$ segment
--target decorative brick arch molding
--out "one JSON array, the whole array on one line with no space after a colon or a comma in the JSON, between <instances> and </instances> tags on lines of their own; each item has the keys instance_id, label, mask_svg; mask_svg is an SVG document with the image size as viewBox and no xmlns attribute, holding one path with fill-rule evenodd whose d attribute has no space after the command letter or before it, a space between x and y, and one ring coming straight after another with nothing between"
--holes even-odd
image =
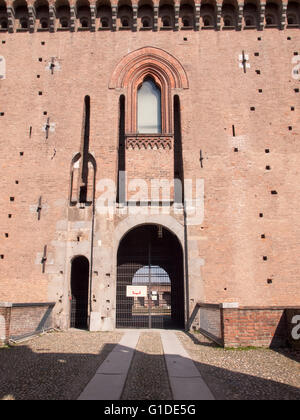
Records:
<instances>
[{"instance_id":1,"label":"decorative brick arch molding","mask_svg":"<svg viewBox=\"0 0 300 420\"><path fill-rule=\"evenodd\" d=\"M183 250L185 249L184 234L184 226L171 216L165 215L133 215L128 217L117 225L114 231L114 261L116 261L119 245L121 241L125 236L128 232L137 227L142 225L149 224L161 225L167 229L176 236L181 245Z\"/></svg>"},{"instance_id":2,"label":"decorative brick arch molding","mask_svg":"<svg viewBox=\"0 0 300 420\"><path fill-rule=\"evenodd\" d=\"M122 59L116 67L110 80L109 89L122 89L126 97L126 109L125 130L127 134L133 134L137 132L137 90L146 77L151 77L160 88L161 92L162 114L162 134L169 134L173 132L172 109L172 90L188 89L189 87L187 75L181 63L173 56L165 51L158 48L150 47L144 47L128 54Z\"/></svg>"},{"instance_id":3,"label":"decorative brick arch molding","mask_svg":"<svg viewBox=\"0 0 300 420\"><path fill-rule=\"evenodd\" d=\"M187 273L186 249L185 230L183 224L179 223L175 218L169 215L130 215L115 227L113 239L113 268L112 270L114 278L117 279L117 258L119 246L123 238L132 230L142 225L150 224L161 225L175 235L181 245L183 252L184 278L185 300L185 322L187 326L190 312L188 308L189 304L190 286L188 277L191 275ZM189 272L200 281L201 277L198 266L193 268L189 267ZM189 251L195 254L198 252L197 242L189 241ZM114 296L116 296L116 281L115 284ZM115 318L113 322L115 326Z\"/></svg>"}]
</instances>

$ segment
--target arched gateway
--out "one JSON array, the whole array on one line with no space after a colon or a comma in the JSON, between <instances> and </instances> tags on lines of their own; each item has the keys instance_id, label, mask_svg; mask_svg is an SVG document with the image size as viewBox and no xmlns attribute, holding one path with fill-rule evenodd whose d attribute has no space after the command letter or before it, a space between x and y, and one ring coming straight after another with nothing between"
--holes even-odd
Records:
<instances>
[{"instance_id":1,"label":"arched gateway","mask_svg":"<svg viewBox=\"0 0 300 420\"><path fill-rule=\"evenodd\" d=\"M175 235L161 225L148 224L133 228L122 240L119 247L117 259L117 267L116 328L184 328L184 285L183 254L182 247Z\"/></svg>"}]
</instances>

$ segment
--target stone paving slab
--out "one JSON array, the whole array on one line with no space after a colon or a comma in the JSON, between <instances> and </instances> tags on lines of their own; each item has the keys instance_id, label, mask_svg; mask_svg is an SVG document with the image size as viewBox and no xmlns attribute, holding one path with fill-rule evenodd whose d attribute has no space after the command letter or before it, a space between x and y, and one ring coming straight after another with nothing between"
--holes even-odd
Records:
<instances>
[{"instance_id":1,"label":"stone paving slab","mask_svg":"<svg viewBox=\"0 0 300 420\"><path fill-rule=\"evenodd\" d=\"M77 400L119 400L121 396L135 350L139 338L140 332L138 331L129 331L131 332L126 332L121 340L101 365L92 379Z\"/></svg>"},{"instance_id":2,"label":"stone paving slab","mask_svg":"<svg viewBox=\"0 0 300 420\"><path fill-rule=\"evenodd\" d=\"M215 399L213 395L203 379L194 363L174 332L170 331L162 331L161 336L165 357L169 378L174 400L213 400Z\"/></svg>"},{"instance_id":3,"label":"stone paving slab","mask_svg":"<svg viewBox=\"0 0 300 420\"><path fill-rule=\"evenodd\" d=\"M149 330L147 331L141 331L141 333L131 365L121 399L128 401L128 400L151 401L172 400L173 398L170 387L167 369L161 340L160 333L155 330Z\"/></svg>"}]
</instances>

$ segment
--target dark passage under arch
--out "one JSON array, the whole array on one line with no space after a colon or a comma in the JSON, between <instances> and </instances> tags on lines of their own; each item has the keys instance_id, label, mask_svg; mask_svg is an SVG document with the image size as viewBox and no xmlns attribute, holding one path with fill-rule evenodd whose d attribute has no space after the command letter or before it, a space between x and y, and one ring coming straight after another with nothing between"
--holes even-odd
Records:
<instances>
[{"instance_id":1,"label":"dark passage under arch","mask_svg":"<svg viewBox=\"0 0 300 420\"><path fill-rule=\"evenodd\" d=\"M176 236L160 225L143 225L132 230L121 241L118 252L117 271L116 328L184 328L184 295L183 254L181 246Z\"/></svg>"},{"instance_id":2,"label":"dark passage under arch","mask_svg":"<svg viewBox=\"0 0 300 420\"><path fill-rule=\"evenodd\" d=\"M72 297L71 302L71 319L70 326L73 328L77 328L86 329L88 326L88 302L89 280L89 262L87 258L82 256L79 256L73 259L71 269L71 293Z\"/></svg>"}]
</instances>

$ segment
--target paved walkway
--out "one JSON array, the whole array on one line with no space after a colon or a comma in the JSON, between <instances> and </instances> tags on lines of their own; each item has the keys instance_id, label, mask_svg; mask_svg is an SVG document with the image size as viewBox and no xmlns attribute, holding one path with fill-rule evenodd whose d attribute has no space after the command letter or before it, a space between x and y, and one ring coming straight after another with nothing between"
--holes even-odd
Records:
<instances>
[{"instance_id":1,"label":"paved walkway","mask_svg":"<svg viewBox=\"0 0 300 420\"><path fill-rule=\"evenodd\" d=\"M121 396L129 370L137 343L139 338L140 332L137 330L133 331L127 332L105 360L100 366L95 375L79 397L78 400L119 400Z\"/></svg>"},{"instance_id":2,"label":"paved walkway","mask_svg":"<svg viewBox=\"0 0 300 420\"><path fill-rule=\"evenodd\" d=\"M95 375L81 394L78 400L120 400L132 362L135 351L142 330L127 331L119 343L100 366ZM160 334L169 380L172 395L174 400L214 400L213 395L204 381L193 361L179 340L174 331L161 331Z\"/></svg>"},{"instance_id":3,"label":"paved walkway","mask_svg":"<svg viewBox=\"0 0 300 420\"><path fill-rule=\"evenodd\" d=\"M168 331L162 331L161 336L169 377L169 378L174 400L215 400L211 392L201 376L196 366L174 332Z\"/></svg>"}]
</instances>

